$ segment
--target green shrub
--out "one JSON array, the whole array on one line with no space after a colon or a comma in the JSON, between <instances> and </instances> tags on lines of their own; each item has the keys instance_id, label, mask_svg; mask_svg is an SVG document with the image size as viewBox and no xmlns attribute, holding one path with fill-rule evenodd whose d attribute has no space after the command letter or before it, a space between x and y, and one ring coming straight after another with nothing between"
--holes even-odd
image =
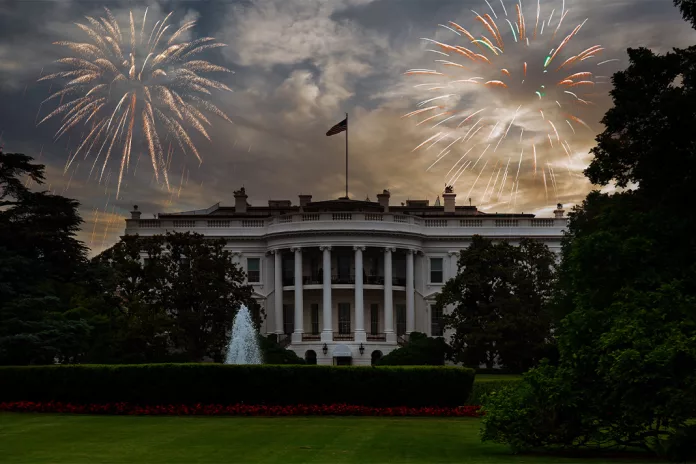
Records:
<instances>
[{"instance_id":1,"label":"green shrub","mask_svg":"<svg viewBox=\"0 0 696 464\"><path fill-rule=\"evenodd\" d=\"M380 359L376 364L382 366L431 365L444 365L445 359L450 353L450 348L442 337L434 338L427 337L424 333L414 332L409 335L409 342L403 347L396 349Z\"/></svg>"},{"instance_id":2,"label":"green shrub","mask_svg":"<svg viewBox=\"0 0 696 464\"><path fill-rule=\"evenodd\" d=\"M264 364L275 364L290 365L305 364L305 360L297 355L294 351L283 348L277 341L277 334L272 334L266 337L260 336L259 335L260 347Z\"/></svg>"},{"instance_id":3,"label":"green shrub","mask_svg":"<svg viewBox=\"0 0 696 464\"><path fill-rule=\"evenodd\" d=\"M499 379L489 380L476 377L471 390L471 394L465 404L468 405L483 405L486 397L492 393L500 391L508 387L515 387L521 382L521 378L511 376L511 379Z\"/></svg>"},{"instance_id":4,"label":"green shrub","mask_svg":"<svg viewBox=\"0 0 696 464\"><path fill-rule=\"evenodd\" d=\"M0 401L57 401L83 403L129 402L141 404L186 404L201 403L234 404L238 403L283 405L304 404L331 404L342 403L377 407L400 406L418 407L439 406L459 406L470 393L474 377L474 370L454 367L361 367L253 365L189 364L144 364L140 365L79 365L0 367Z\"/></svg>"}]
</instances>

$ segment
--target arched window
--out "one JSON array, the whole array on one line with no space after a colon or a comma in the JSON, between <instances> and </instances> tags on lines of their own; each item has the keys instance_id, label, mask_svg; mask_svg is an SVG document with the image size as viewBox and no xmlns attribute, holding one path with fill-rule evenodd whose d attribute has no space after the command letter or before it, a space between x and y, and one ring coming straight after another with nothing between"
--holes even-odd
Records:
<instances>
[{"instance_id":1,"label":"arched window","mask_svg":"<svg viewBox=\"0 0 696 464\"><path fill-rule=\"evenodd\" d=\"M374 365L380 360L383 355L381 351L377 350L376 350L372 352L371 357L371 364Z\"/></svg>"},{"instance_id":2,"label":"arched window","mask_svg":"<svg viewBox=\"0 0 696 464\"><path fill-rule=\"evenodd\" d=\"M307 350L305 354L305 360L308 365L316 365L317 363L317 356L315 351L313 350Z\"/></svg>"}]
</instances>

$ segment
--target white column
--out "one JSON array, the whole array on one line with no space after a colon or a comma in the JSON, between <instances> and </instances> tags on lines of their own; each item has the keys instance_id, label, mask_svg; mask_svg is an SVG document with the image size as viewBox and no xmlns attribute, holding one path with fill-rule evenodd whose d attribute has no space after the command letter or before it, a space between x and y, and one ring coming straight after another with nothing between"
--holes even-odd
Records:
<instances>
[{"instance_id":1,"label":"white column","mask_svg":"<svg viewBox=\"0 0 696 464\"><path fill-rule=\"evenodd\" d=\"M394 328L393 288L392 265L392 253L396 249L392 247L386 247L384 250L384 329L386 340L387 342L396 343L396 336Z\"/></svg>"},{"instance_id":2,"label":"white column","mask_svg":"<svg viewBox=\"0 0 696 464\"><path fill-rule=\"evenodd\" d=\"M355 246L353 247L355 254L355 342L366 342L366 335L364 323L364 301L363 294L364 290L363 285L363 256L362 252L365 250L365 246Z\"/></svg>"},{"instance_id":3,"label":"white column","mask_svg":"<svg viewBox=\"0 0 696 464\"><path fill-rule=\"evenodd\" d=\"M409 334L415 330L415 326L414 283L414 256L416 252L415 250L407 250L406 275L406 334Z\"/></svg>"},{"instance_id":4,"label":"white column","mask_svg":"<svg viewBox=\"0 0 696 464\"><path fill-rule=\"evenodd\" d=\"M274 304L276 323L276 334L284 334L283 323L283 292L282 269L282 250L274 250L274 292Z\"/></svg>"},{"instance_id":5,"label":"white column","mask_svg":"<svg viewBox=\"0 0 696 464\"><path fill-rule=\"evenodd\" d=\"M323 326L321 336L321 341L325 343L333 341L332 316L332 305L331 256L331 246L324 245L319 247L323 252L323 303L322 314Z\"/></svg>"},{"instance_id":6,"label":"white column","mask_svg":"<svg viewBox=\"0 0 696 464\"><path fill-rule=\"evenodd\" d=\"M302 341L303 327L303 284L302 251L301 247L295 247L291 249L295 254L295 274L294 278L295 288L294 329L292 337L292 343Z\"/></svg>"}]
</instances>

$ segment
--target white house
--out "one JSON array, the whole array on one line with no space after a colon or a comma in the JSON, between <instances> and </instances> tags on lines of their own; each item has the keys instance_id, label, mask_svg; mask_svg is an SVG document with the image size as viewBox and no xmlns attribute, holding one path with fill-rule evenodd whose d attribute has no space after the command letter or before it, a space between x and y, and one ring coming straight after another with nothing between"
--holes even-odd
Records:
<instances>
[{"instance_id":1,"label":"white house","mask_svg":"<svg viewBox=\"0 0 696 464\"><path fill-rule=\"evenodd\" d=\"M126 220L126 234L146 236L173 231L191 231L212 237L225 238L236 262L243 267L267 316L261 330L267 334L276 333L288 347L309 361L321 364L369 364L399 346L411 332L422 332L432 336L442 335L441 314L434 309L435 298L444 282L456 274L458 252L468 246L474 234L514 243L522 237L531 237L544 242L555 252L560 253L560 240L567 222L560 204L553 218L536 218L531 214L486 214L471 206L455 206L455 194L449 189L443 194L444 204L429 205L427 200L410 200L400 205L390 205L389 191L377 194L378 202L345 199L312 202L312 195L299 195L299 204L293 206L290 200L269 201L267 206L251 206L244 188L235 192L235 207L215 205L205 210L176 213L160 213L156 219L140 219L141 213L135 206L131 219Z\"/></svg>"}]
</instances>

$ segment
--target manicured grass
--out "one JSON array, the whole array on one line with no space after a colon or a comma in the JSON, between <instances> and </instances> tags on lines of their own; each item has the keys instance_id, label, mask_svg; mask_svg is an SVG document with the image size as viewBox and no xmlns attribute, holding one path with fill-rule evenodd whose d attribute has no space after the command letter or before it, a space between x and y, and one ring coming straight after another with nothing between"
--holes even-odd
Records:
<instances>
[{"instance_id":1,"label":"manicured grass","mask_svg":"<svg viewBox=\"0 0 696 464\"><path fill-rule=\"evenodd\" d=\"M408 463L552 463L566 463L642 462L635 460L608 461L601 459L575 459L552 456L517 456L509 454L507 447L491 444L481 444L478 435L480 419L332 417L287 417L271 418L249 417L181 417L165 416L149 417L0 413L0 461L8 463L165 463L381 463L385 462Z\"/></svg>"}]
</instances>

